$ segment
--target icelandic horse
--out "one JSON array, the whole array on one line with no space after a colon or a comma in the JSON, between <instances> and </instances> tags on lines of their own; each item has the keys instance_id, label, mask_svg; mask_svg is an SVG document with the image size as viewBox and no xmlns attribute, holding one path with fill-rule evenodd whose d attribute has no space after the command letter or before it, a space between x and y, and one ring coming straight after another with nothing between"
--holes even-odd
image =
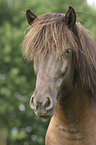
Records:
<instances>
[{"instance_id":1,"label":"icelandic horse","mask_svg":"<svg viewBox=\"0 0 96 145\"><path fill-rule=\"evenodd\" d=\"M31 29L29 31L26 35L23 42L22 46L22 51L25 58L29 61L34 59L34 70L37 78L35 91L31 97L30 103L31 107L35 112L38 117L45 118L51 118L51 120L46 134L45 143L47 145L96 145L96 42L84 27L78 22L76 22L76 13L74 9L69 5L69 9L66 14L62 13L50 13L44 14L38 17L29 10L26 11L26 17Z\"/></svg>"}]
</instances>

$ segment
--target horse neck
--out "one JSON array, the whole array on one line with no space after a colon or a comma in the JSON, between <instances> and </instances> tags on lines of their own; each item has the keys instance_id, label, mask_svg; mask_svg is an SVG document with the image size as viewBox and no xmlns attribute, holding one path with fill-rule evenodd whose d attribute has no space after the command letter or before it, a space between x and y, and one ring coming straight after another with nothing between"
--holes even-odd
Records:
<instances>
[{"instance_id":1,"label":"horse neck","mask_svg":"<svg viewBox=\"0 0 96 145\"><path fill-rule=\"evenodd\" d=\"M82 87L80 88L79 86L79 88L71 90L69 94L66 98L65 97L64 99L62 95L61 98L58 102L57 104L55 113L52 119L55 124L57 127L59 131L59 133L63 134L65 137L66 138L72 139L72 137L77 140L81 140L85 141L82 143L87 143L89 145L87 142L90 138L91 140L90 136L94 138L91 139L96 142L95 136L96 132L96 120L93 109L94 110L96 108L92 108L92 103L91 105L90 97L87 91L85 91ZM62 92L61 94L63 94ZM92 141L91 142L92 144Z\"/></svg>"},{"instance_id":2,"label":"horse neck","mask_svg":"<svg viewBox=\"0 0 96 145\"><path fill-rule=\"evenodd\" d=\"M56 115L57 117L59 113L59 120L63 121L64 122L69 121L67 122L72 123L84 120L87 116L89 118L90 116L88 115L92 109L90 99L90 97L87 91L86 91L82 88L78 88L76 89L72 89L69 94L68 94L66 98L63 98L63 92L62 94L61 92L62 96L59 98L61 98L58 102L56 108L55 116ZM66 121L64 120L67 119Z\"/></svg>"}]
</instances>

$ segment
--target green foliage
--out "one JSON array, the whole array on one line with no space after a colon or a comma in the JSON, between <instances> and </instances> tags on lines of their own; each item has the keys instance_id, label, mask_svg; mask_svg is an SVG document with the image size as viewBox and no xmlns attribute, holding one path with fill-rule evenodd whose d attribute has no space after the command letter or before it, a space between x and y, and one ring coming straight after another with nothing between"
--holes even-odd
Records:
<instances>
[{"instance_id":1,"label":"green foliage","mask_svg":"<svg viewBox=\"0 0 96 145\"><path fill-rule=\"evenodd\" d=\"M54 12L63 13L67 11L69 5L71 5L76 9L77 13L78 20L87 28L93 33L94 33L94 38L96 33L95 22L95 9L93 12L90 7L89 9L86 3L86 0L64 0L66 1L61 0L57 1L57 0L50 1L52 0L31 0L27 1L21 0L0 0L0 125L1 123L0 131L1 129L0 134L2 134L2 127L8 132L7 137L6 135L7 141L7 145L40 145L44 145L44 139L45 133L47 129L48 123L49 121L44 120L42 119L38 119L31 109L29 104L30 100L30 97L34 91L36 78L35 79L33 68L33 62L29 63L24 60L21 53L21 43L25 34L24 32L28 25L25 19L25 12L27 8L30 8L37 16L46 13L50 12L48 13Z\"/></svg>"}]
</instances>

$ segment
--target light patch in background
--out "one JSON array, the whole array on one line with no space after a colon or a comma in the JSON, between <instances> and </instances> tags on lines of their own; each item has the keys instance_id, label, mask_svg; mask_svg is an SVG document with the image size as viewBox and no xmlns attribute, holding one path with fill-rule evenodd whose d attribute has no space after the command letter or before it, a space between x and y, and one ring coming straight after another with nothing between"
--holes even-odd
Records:
<instances>
[{"instance_id":1,"label":"light patch in background","mask_svg":"<svg viewBox=\"0 0 96 145\"><path fill-rule=\"evenodd\" d=\"M96 0L87 0L88 7L89 6L96 8Z\"/></svg>"},{"instance_id":2,"label":"light patch in background","mask_svg":"<svg viewBox=\"0 0 96 145\"><path fill-rule=\"evenodd\" d=\"M16 136L18 132L18 128L17 127L13 127L15 128L12 128L12 133L11 131L12 136Z\"/></svg>"},{"instance_id":3,"label":"light patch in background","mask_svg":"<svg viewBox=\"0 0 96 145\"><path fill-rule=\"evenodd\" d=\"M25 106L22 104L19 105L19 110L21 111L25 111Z\"/></svg>"}]
</instances>

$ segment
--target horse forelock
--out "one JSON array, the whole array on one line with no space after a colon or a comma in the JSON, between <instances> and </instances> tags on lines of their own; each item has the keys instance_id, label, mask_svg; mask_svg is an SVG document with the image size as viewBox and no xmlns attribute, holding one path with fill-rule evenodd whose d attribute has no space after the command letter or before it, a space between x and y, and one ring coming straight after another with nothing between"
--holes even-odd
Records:
<instances>
[{"instance_id":1,"label":"horse forelock","mask_svg":"<svg viewBox=\"0 0 96 145\"><path fill-rule=\"evenodd\" d=\"M95 41L90 35L87 31L80 23L76 23L72 31L66 25L64 22L64 14L58 14L54 13L52 14L45 14L40 16L35 20L30 29L27 35L26 35L22 44L22 51L25 58L29 61L33 59L43 57L55 51L60 53L57 54L63 54L65 47L67 47L69 45L72 47L73 51L74 68L76 73L77 79L78 77L82 84L82 86L83 86L90 90L93 96L95 96L96 92L96 47L96 43Z\"/></svg>"},{"instance_id":2,"label":"horse forelock","mask_svg":"<svg viewBox=\"0 0 96 145\"><path fill-rule=\"evenodd\" d=\"M23 43L23 47L22 51L25 58L30 61L31 60L35 58L37 58L42 55L43 58L46 54L51 53L55 51L59 51L60 53L59 52L60 56L64 51L65 47L68 46L68 37L71 37L72 42L74 41L72 36L71 33L71 32L65 24L64 22L64 18L65 14L58 14L55 13L51 14L45 14L38 17L31 26L31 28L28 33L25 37Z\"/></svg>"}]
</instances>

